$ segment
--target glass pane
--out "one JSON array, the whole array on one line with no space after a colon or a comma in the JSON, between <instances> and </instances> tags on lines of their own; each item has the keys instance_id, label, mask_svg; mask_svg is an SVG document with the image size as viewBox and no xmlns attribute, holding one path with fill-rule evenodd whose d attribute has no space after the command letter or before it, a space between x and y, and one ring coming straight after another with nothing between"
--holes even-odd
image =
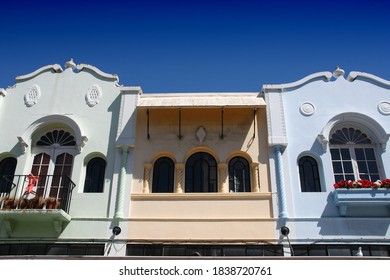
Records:
<instances>
[{"instance_id":1,"label":"glass pane","mask_svg":"<svg viewBox=\"0 0 390 280\"><path fill-rule=\"evenodd\" d=\"M353 171L352 162L348 161L344 161L343 163L344 169L344 173L353 173Z\"/></svg>"},{"instance_id":2,"label":"glass pane","mask_svg":"<svg viewBox=\"0 0 390 280\"><path fill-rule=\"evenodd\" d=\"M387 246L371 246L371 255L374 256L387 256L385 257L389 256L389 250Z\"/></svg>"},{"instance_id":3,"label":"glass pane","mask_svg":"<svg viewBox=\"0 0 390 280\"><path fill-rule=\"evenodd\" d=\"M333 172L336 173L342 173L343 171L341 162L333 162Z\"/></svg>"},{"instance_id":4,"label":"glass pane","mask_svg":"<svg viewBox=\"0 0 390 280\"><path fill-rule=\"evenodd\" d=\"M373 176L372 174L370 180L374 182L378 180L380 180L379 175L375 174Z\"/></svg>"},{"instance_id":5,"label":"glass pane","mask_svg":"<svg viewBox=\"0 0 390 280\"><path fill-rule=\"evenodd\" d=\"M375 153L374 154L374 149L370 148L366 148L365 151L367 160L376 160Z\"/></svg>"},{"instance_id":6,"label":"glass pane","mask_svg":"<svg viewBox=\"0 0 390 280\"><path fill-rule=\"evenodd\" d=\"M356 148L355 151L356 159L359 160L365 160L364 150L361 148Z\"/></svg>"},{"instance_id":7,"label":"glass pane","mask_svg":"<svg viewBox=\"0 0 390 280\"><path fill-rule=\"evenodd\" d=\"M368 168L370 173L378 173L378 170L377 163L373 161L366 163L368 164Z\"/></svg>"},{"instance_id":8,"label":"glass pane","mask_svg":"<svg viewBox=\"0 0 390 280\"><path fill-rule=\"evenodd\" d=\"M233 247L225 247L223 251L225 257L226 256L245 256L246 254L246 252L245 247L231 246Z\"/></svg>"},{"instance_id":9,"label":"glass pane","mask_svg":"<svg viewBox=\"0 0 390 280\"><path fill-rule=\"evenodd\" d=\"M185 256L186 251L184 245L183 247L175 246L167 246L163 248L163 255L166 256Z\"/></svg>"},{"instance_id":10,"label":"glass pane","mask_svg":"<svg viewBox=\"0 0 390 280\"><path fill-rule=\"evenodd\" d=\"M309 249L309 255L312 256L324 256L328 255L326 253L326 246L320 245L313 245L315 246L310 246Z\"/></svg>"},{"instance_id":11,"label":"glass pane","mask_svg":"<svg viewBox=\"0 0 390 280\"><path fill-rule=\"evenodd\" d=\"M348 149L342 148L344 149L340 149L342 158L344 160L350 160L351 158L349 149Z\"/></svg>"},{"instance_id":12,"label":"glass pane","mask_svg":"<svg viewBox=\"0 0 390 280\"><path fill-rule=\"evenodd\" d=\"M331 156L332 160L339 160L341 159L339 151L339 149L333 149L329 150L331 151Z\"/></svg>"},{"instance_id":13,"label":"glass pane","mask_svg":"<svg viewBox=\"0 0 390 280\"><path fill-rule=\"evenodd\" d=\"M335 175L335 182L340 182L338 181L344 180L344 176L342 175Z\"/></svg>"},{"instance_id":14,"label":"glass pane","mask_svg":"<svg viewBox=\"0 0 390 280\"><path fill-rule=\"evenodd\" d=\"M337 246L333 247L332 245L332 247L328 247L328 252L329 256L351 256L351 249L349 247Z\"/></svg>"},{"instance_id":15,"label":"glass pane","mask_svg":"<svg viewBox=\"0 0 390 280\"><path fill-rule=\"evenodd\" d=\"M358 164L359 173L367 173L368 171L367 166L365 161L359 161L357 162Z\"/></svg>"},{"instance_id":16,"label":"glass pane","mask_svg":"<svg viewBox=\"0 0 390 280\"><path fill-rule=\"evenodd\" d=\"M349 180L354 181L355 180L355 176L352 174L346 174L345 176L345 180Z\"/></svg>"}]
</instances>

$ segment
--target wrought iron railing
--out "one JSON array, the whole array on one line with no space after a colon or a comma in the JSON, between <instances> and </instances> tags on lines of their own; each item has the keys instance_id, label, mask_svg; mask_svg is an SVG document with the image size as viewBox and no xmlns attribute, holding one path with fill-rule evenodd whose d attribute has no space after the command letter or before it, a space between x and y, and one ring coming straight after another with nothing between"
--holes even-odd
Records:
<instances>
[{"instance_id":1,"label":"wrought iron railing","mask_svg":"<svg viewBox=\"0 0 390 280\"><path fill-rule=\"evenodd\" d=\"M16 175L12 176L6 175L0 177L0 210L23 209L61 209L68 213L69 211L72 193L75 186L74 182L67 176L63 175L53 175L35 176L31 175Z\"/></svg>"}]
</instances>

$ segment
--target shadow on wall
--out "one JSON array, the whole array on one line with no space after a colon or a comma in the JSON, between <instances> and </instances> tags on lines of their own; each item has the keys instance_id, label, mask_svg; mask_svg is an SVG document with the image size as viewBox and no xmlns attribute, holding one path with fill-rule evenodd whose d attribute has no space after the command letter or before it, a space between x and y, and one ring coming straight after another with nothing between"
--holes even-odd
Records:
<instances>
[{"instance_id":1,"label":"shadow on wall","mask_svg":"<svg viewBox=\"0 0 390 280\"><path fill-rule=\"evenodd\" d=\"M372 237L376 238L379 236L385 237L388 231L390 223L390 216L385 217L381 216L375 216L375 211L371 211L368 207L364 216L358 216L348 215L344 217L340 215L339 210L334 201L333 191L327 196L327 203L317 225L320 229L319 233L324 236L351 236Z\"/></svg>"}]
</instances>

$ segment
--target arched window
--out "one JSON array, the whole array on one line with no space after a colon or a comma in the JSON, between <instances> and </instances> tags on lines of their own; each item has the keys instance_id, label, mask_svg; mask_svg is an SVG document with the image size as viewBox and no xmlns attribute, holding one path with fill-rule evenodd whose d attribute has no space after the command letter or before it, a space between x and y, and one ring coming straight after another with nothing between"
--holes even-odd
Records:
<instances>
[{"instance_id":1,"label":"arched window","mask_svg":"<svg viewBox=\"0 0 390 280\"><path fill-rule=\"evenodd\" d=\"M103 159L99 157L95 157L90 160L89 161L87 165L85 181L84 186L84 192L87 193L102 193L103 191L104 181L105 175L106 161Z\"/></svg>"},{"instance_id":2,"label":"arched window","mask_svg":"<svg viewBox=\"0 0 390 280\"><path fill-rule=\"evenodd\" d=\"M198 192L217 192L218 187L217 182L217 165L216 161L213 156L207 153L203 152L199 152L194 154L187 160L185 170L185 191L189 193Z\"/></svg>"},{"instance_id":3,"label":"arched window","mask_svg":"<svg viewBox=\"0 0 390 280\"><path fill-rule=\"evenodd\" d=\"M333 168L334 177L336 182L343 180L352 180L365 179L373 181L380 179L380 173L375 151L375 145L369 136L358 129L353 128L343 128L336 131L332 134L329 142Z\"/></svg>"},{"instance_id":4,"label":"arched window","mask_svg":"<svg viewBox=\"0 0 390 280\"><path fill-rule=\"evenodd\" d=\"M319 172L317 161L313 158L309 156L304 156L299 159L298 163L299 167L300 183L302 192L321 192L321 188Z\"/></svg>"},{"instance_id":5,"label":"arched window","mask_svg":"<svg viewBox=\"0 0 390 280\"><path fill-rule=\"evenodd\" d=\"M0 193L9 193L11 190L13 183L14 172L15 172L17 161L14 157L8 157L0 161Z\"/></svg>"},{"instance_id":6,"label":"arched window","mask_svg":"<svg viewBox=\"0 0 390 280\"><path fill-rule=\"evenodd\" d=\"M161 157L154 163L153 172L152 192L155 193L170 193L174 192L174 164L173 160L168 157Z\"/></svg>"},{"instance_id":7,"label":"arched window","mask_svg":"<svg viewBox=\"0 0 390 280\"><path fill-rule=\"evenodd\" d=\"M250 172L249 165L248 161L244 158L239 156L236 156L229 161L229 191L232 192L249 192L251 191L250 180Z\"/></svg>"}]
</instances>

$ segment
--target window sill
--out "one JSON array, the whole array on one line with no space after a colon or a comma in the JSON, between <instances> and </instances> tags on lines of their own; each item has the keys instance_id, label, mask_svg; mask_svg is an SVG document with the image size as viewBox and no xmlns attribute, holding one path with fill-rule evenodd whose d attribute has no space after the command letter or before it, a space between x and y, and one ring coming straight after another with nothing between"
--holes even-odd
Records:
<instances>
[{"instance_id":1,"label":"window sill","mask_svg":"<svg viewBox=\"0 0 390 280\"><path fill-rule=\"evenodd\" d=\"M131 200L244 200L271 199L273 193L251 193L246 193L159 193L137 194L131 194Z\"/></svg>"}]
</instances>

